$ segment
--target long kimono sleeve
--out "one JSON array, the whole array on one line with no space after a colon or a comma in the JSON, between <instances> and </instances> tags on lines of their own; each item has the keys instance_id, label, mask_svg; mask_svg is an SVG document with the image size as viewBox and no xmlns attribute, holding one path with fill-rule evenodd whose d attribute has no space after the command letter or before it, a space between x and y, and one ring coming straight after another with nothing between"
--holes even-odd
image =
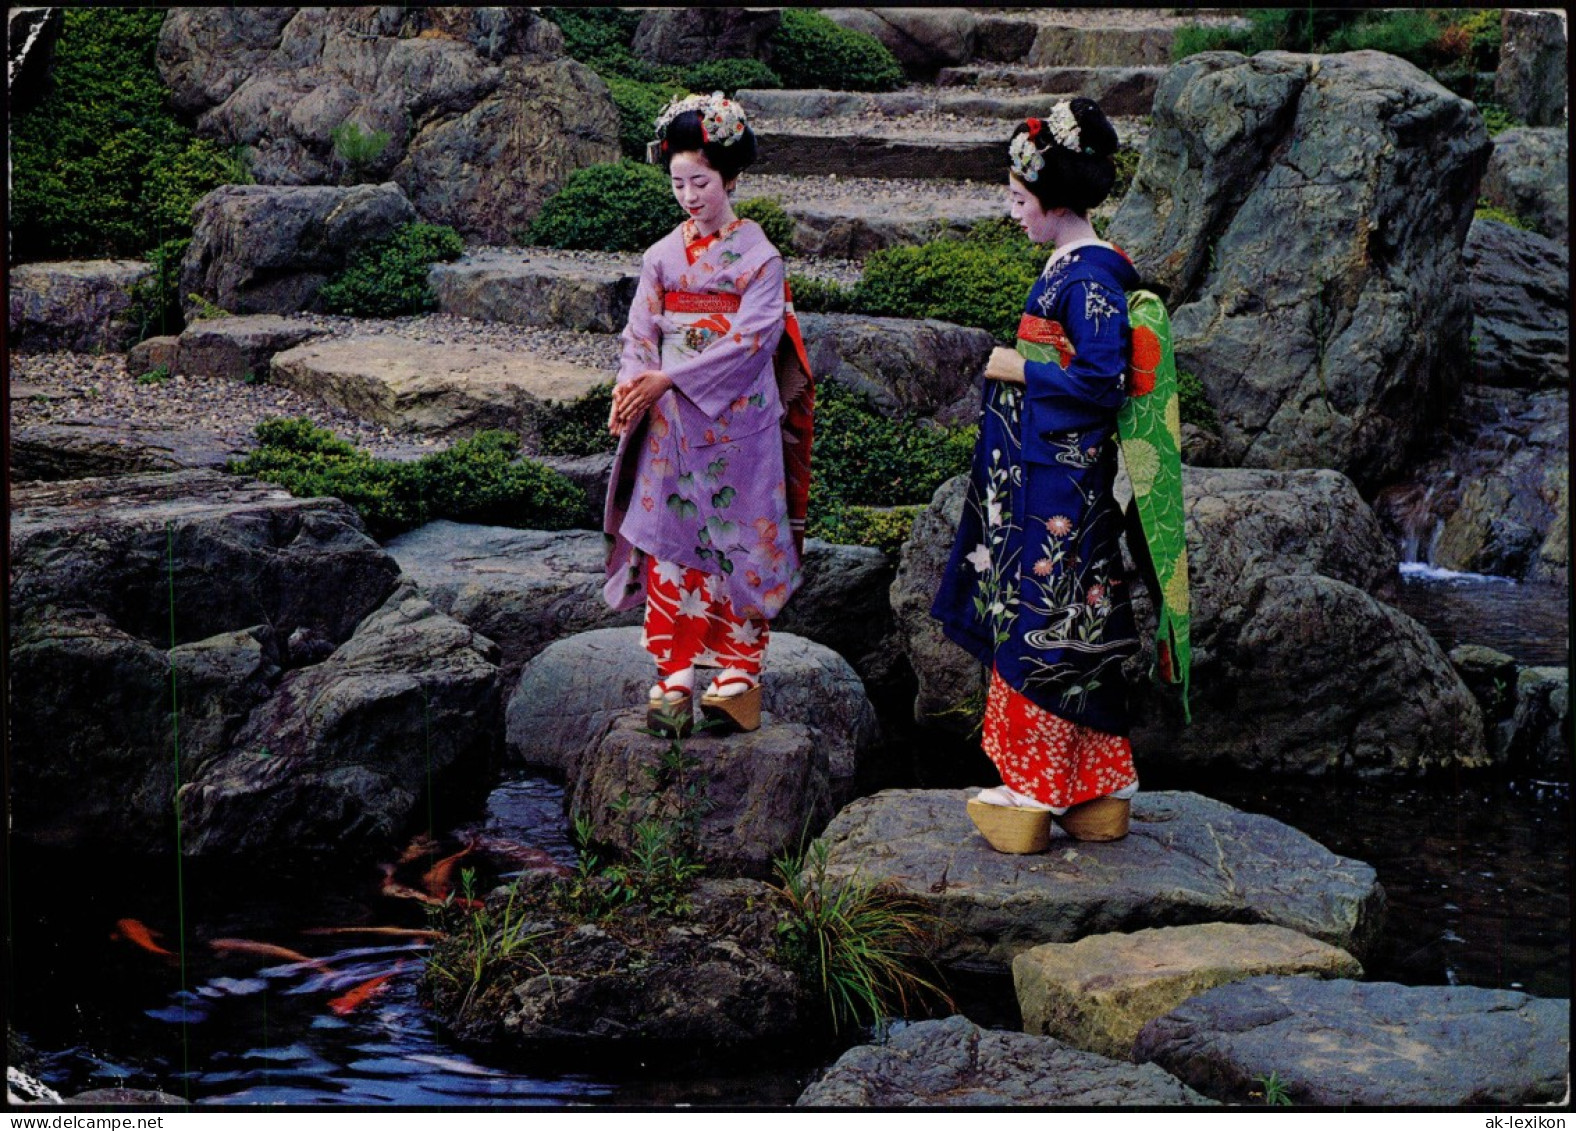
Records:
<instances>
[{"instance_id":1,"label":"long kimono sleeve","mask_svg":"<svg viewBox=\"0 0 1576 1131\"><path fill-rule=\"evenodd\" d=\"M759 386L765 379L773 379L771 360L784 329L784 291L785 271L781 257L775 254L762 265L743 293L730 333L713 341L699 354L664 370L677 390L709 418L718 418L735 399L760 391Z\"/></svg>"},{"instance_id":2,"label":"long kimono sleeve","mask_svg":"<svg viewBox=\"0 0 1576 1131\"><path fill-rule=\"evenodd\" d=\"M626 384L637 378L642 372L661 369L660 346L661 334L657 319L662 309L664 291L653 248L643 255L639 281L626 326L621 335L622 342L621 359L617 380L618 385Z\"/></svg>"},{"instance_id":3,"label":"long kimono sleeve","mask_svg":"<svg viewBox=\"0 0 1576 1131\"><path fill-rule=\"evenodd\" d=\"M1077 407L1100 409L1105 413L1121 408L1126 396L1124 378L1127 366L1127 335L1128 317L1126 295L1091 280L1071 283L1064 292L1061 322L1076 353L1065 368L1055 362L1025 362L1025 377L1030 397L1049 401L1079 417L1085 414L1076 412Z\"/></svg>"}]
</instances>

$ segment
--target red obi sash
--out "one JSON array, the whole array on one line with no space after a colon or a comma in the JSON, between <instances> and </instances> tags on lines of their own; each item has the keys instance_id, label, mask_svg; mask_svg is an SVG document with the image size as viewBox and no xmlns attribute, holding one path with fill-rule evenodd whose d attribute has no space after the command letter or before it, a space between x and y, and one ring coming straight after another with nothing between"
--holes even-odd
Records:
<instances>
[{"instance_id":1,"label":"red obi sash","mask_svg":"<svg viewBox=\"0 0 1576 1131\"><path fill-rule=\"evenodd\" d=\"M1017 339L1033 344L1049 346L1057 352L1059 364L1065 368L1076 354L1062 326L1058 322L1027 314L1021 317L1017 330Z\"/></svg>"},{"instance_id":2,"label":"red obi sash","mask_svg":"<svg viewBox=\"0 0 1576 1131\"><path fill-rule=\"evenodd\" d=\"M736 313L740 309L741 299L735 294L708 292L690 292L670 291L664 293L663 302L664 310L675 313Z\"/></svg>"}]
</instances>

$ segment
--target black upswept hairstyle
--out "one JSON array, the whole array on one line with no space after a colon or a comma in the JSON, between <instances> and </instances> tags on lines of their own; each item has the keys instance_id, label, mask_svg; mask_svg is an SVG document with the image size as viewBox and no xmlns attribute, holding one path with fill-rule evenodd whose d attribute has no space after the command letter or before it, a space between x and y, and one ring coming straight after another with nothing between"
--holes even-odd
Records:
<instances>
[{"instance_id":1,"label":"black upswept hairstyle","mask_svg":"<svg viewBox=\"0 0 1576 1131\"><path fill-rule=\"evenodd\" d=\"M1040 129L1036 142L1043 147L1044 166L1032 182L1017 178L1024 188L1034 195L1043 209L1066 208L1081 216L1104 201L1114 185L1116 174L1112 156L1120 145L1115 130L1097 103L1087 98L1074 98L1069 105L1078 126L1082 151L1076 153L1052 141L1048 129ZM1015 129L1012 138L1031 131L1030 123L1024 121Z\"/></svg>"},{"instance_id":2,"label":"black upswept hairstyle","mask_svg":"<svg viewBox=\"0 0 1576 1131\"><path fill-rule=\"evenodd\" d=\"M757 148L755 136L748 124L736 141L728 145L705 140L701 126L700 111L690 110L677 115L669 122L659 145L660 158L663 170L668 172L673 154L689 152L701 152L710 166L722 176L725 182L731 182L757 158Z\"/></svg>"}]
</instances>

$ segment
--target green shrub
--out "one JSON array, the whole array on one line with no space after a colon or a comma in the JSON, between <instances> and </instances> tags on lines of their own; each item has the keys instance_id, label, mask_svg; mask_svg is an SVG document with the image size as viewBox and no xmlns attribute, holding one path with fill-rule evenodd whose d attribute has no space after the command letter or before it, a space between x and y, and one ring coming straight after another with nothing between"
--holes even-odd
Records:
<instances>
[{"instance_id":1,"label":"green shrub","mask_svg":"<svg viewBox=\"0 0 1576 1131\"><path fill-rule=\"evenodd\" d=\"M154 62L163 13L161 9L67 7L46 90L37 104L11 122L11 209L9 217L13 256L19 261L74 256L140 256L170 239L191 235L191 205L218 185L249 179L232 153L194 135L167 109L168 94Z\"/></svg>"},{"instance_id":2,"label":"green shrub","mask_svg":"<svg viewBox=\"0 0 1576 1131\"><path fill-rule=\"evenodd\" d=\"M1495 137L1509 129L1524 127L1525 123L1513 117L1503 106L1488 102L1478 102L1478 108L1484 120L1485 126L1490 137Z\"/></svg>"},{"instance_id":3,"label":"green shrub","mask_svg":"<svg viewBox=\"0 0 1576 1131\"><path fill-rule=\"evenodd\" d=\"M1118 202L1126 195L1141 159L1141 153L1136 149L1124 147L1117 150L1113 157L1116 175L1109 199Z\"/></svg>"},{"instance_id":4,"label":"green shrub","mask_svg":"<svg viewBox=\"0 0 1576 1131\"><path fill-rule=\"evenodd\" d=\"M866 396L830 379L817 383L815 436L812 449L812 482L811 523L851 504L883 507L928 503L940 483L968 469L977 432L973 426L945 428L928 422L891 419L875 407Z\"/></svg>"},{"instance_id":5,"label":"green shrub","mask_svg":"<svg viewBox=\"0 0 1576 1131\"><path fill-rule=\"evenodd\" d=\"M191 241L190 236L164 241L147 256L153 269L151 275L137 283L132 290L132 303L129 319L138 325L137 337L139 341L151 336L177 334L185 325L179 294L179 281L181 261Z\"/></svg>"},{"instance_id":6,"label":"green shrub","mask_svg":"<svg viewBox=\"0 0 1576 1131\"><path fill-rule=\"evenodd\" d=\"M571 402L551 405L543 412L539 423L543 455L575 457L615 450L618 440L609 432L607 424L611 409L613 382L608 381Z\"/></svg>"},{"instance_id":7,"label":"green shrub","mask_svg":"<svg viewBox=\"0 0 1576 1131\"><path fill-rule=\"evenodd\" d=\"M1515 213L1498 207L1485 198L1480 198L1474 211L1474 218L1499 222L1521 230L1532 231L1537 230L1534 226Z\"/></svg>"},{"instance_id":8,"label":"green shrub","mask_svg":"<svg viewBox=\"0 0 1576 1131\"><path fill-rule=\"evenodd\" d=\"M1023 240L1028 252L999 243L965 240L938 240L922 245L883 249L867 260L862 278L854 289L854 308L870 314L912 318L935 318L987 330L1002 343L1014 341L1024 299L1042 268L1044 254Z\"/></svg>"},{"instance_id":9,"label":"green shrub","mask_svg":"<svg viewBox=\"0 0 1576 1131\"><path fill-rule=\"evenodd\" d=\"M410 463L379 459L304 418L275 418L261 422L254 431L260 446L245 459L230 462L229 471L275 483L299 497L336 496L358 512L375 538L384 539L438 518L538 529L564 529L585 507L584 493L564 477L536 463L518 458L518 439L506 432L486 432Z\"/></svg>"},{"instance_id":10,"label":"green shrub","mask_svg":"<svg viewBox=\"0 0 1576 1131\"><path fill-rule=\"evenodd\" d=\"M894 557L911 534L914 521L925 508L917 504L889 507L877 507L843 504L832 498L826 501L826 509L816 514L813 536L838 544L874 547Z\"/></svg>"},{"instance_id":11,"label":"green shrub","mask_svg":"<svg viewBox=\"0 0 1576 1131\"><path fill-rule=\"evenodd\" d=\"M799 274L789 274L788 281L797 313L845 313L853 310L853 290L834 281L820 279Z\"/></svg>"},{"instance_id":12,"label":"green shrub","mask_svg":"<svg viewBox=\"0 0 1576 1131\"><path fill-rule=\"evenodd\" d=\"M772 55L783 84L789 89L818 88L859 91L882 91L896 89L904 80L902 69L890 51L872 36L839 26L817 10L785 7L782 11L780 27L774 35Z\"/></svg>"},{"instance_id":13,"label":"green shrub","mask_svg":"<svg viewBox=\"0 0 1576 1131\"><path fill-rule=\"evenodd\" d=\"M1180 420L1217 433L1220 429L1220 422L1217 413L1208 398L1202 381L1190 372L1179 370L1177 374L1177 391Z\"/></svg>"},{"instance_id":14,"label":"green shrub","mask_svg":"<svg viewBox=\"0 0 1576 1131\"><path fill-rule=\"evenodd\" d=\"M654 138L654 123L657 116L673 98L686 93L682 87L674 84L645 82L608 73L603 73L619 115L620 123L619 141L621 153L627 158L643 163L647 144Z\"/></svg>"},{"instance_id":15,"label":"green shrub","mask_svg":"<svg viewBox=\"0 0 1576 1131\"><path fill-rule=\"evenodd\" d=\"M669 181L661 169L625 159L615 164L593 165L573 172L560 190L547 200L528 231L529 242L550 247L599 250L642 251L665 235L685 217L673 197Z\"/></svg>"},{"instance_id":16,"label":"green shrub","mask_svg":"<svg viewBox=\"0 0 1576 1131\"><path fill-rule=\"evenodd\" d=\"M557 25L563 33L566 53L570 58L593 67L606 78L610 72L641 81L656 79L655 68L634 56L630 47L643 14L638 10L604 7L547 7L540 10L543 16Z\"/></svg>"},{"instance_id":17,"label":"green shrub","mask_svg":"<svg viewBox=\"0 0 1576 1131\"><path fill-rule=\"evenodd\" d=\"M437 304L426 279L432 262L454 260L464 253L464 241L453 228L414 221L401 227L389 236L354 252L344 271L322 287L319 294L327 311L363 317L386 317L432 310Z\"/></svg>"},{"instance_id":18,"label":"green shrub","mask_svg":"<svg viewBox=\"0 0 1576 1131\"><path fill-rule=\"evenodd\" d=\"M720 90L731 98L739 89L782 89L782 78L770 67L759 60L731 58L701 62L680 67L664 68L665 76L691 91L708 93Z\"/></svg>"},{"instance_id":19,"label":"green shrub","mask_svg":"<svg viewBox=\"0 0 1576 1131\"><path fill-rule=\"evenodd\" d=\"M794 222L775 197L755 197L740 202L734 209L736 216L753 220L761 226L770 242L786 257L794 254L793 247Z\"/></svg>"},{"instance_id":20,"label":"green shrub","mask_svg":"<svg viewBox=\"0 0 1576 1131\"><path fill-rule=\"evenodd\" d=\"M347 120L342 122L331 131L331 138L335 154L345 166L345 173L341 183L358 184L365 180L369 169L388 147L392 137L388 131L363 129L358 123Z\"/></svg>"}]
</instances>

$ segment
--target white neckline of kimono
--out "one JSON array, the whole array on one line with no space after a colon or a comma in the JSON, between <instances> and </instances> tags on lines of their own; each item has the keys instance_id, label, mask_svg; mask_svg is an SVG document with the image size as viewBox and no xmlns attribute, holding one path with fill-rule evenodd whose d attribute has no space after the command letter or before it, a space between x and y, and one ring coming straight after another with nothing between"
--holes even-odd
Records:
<instances>
[{"instance_id":1,"label":"white neckline of kimono","mask_svg":"<svg viewBox=\"0 0 1576 1131\"><path fill-rule=\"evenodd\" d=\"M1054 265L1060 260L1073 251L1086 246L1096 246L1113 249L1113 245L1096 237L1088 237L1057 247L1047 262L1047 267Z\"/></svg>"}]
</instances>

